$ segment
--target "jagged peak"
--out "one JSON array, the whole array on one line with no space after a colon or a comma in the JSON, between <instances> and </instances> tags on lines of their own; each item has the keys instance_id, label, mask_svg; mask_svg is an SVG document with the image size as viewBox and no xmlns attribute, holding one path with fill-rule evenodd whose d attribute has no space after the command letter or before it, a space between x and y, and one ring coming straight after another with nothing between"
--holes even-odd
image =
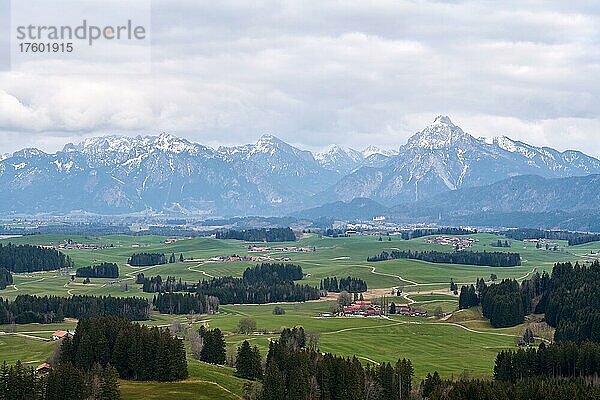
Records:
<instances>
[{"instance_id":1,"label":"jagged peak","mask_svg":"<svg viewBox=\"0 0 600 400\"><path fill-rule=\"evenodd\" d=\"M46 155L48 153L43 152L43 151L36 148L25 148L18 151L13 154L13 157L20 157L27 158L38 157L42 155Z\"/></svg>"},{"instance_id":2,"label":"jagged peak","mask_svg":"<svg viewBox=\"0 0 600 400\"><path fill-rule=\"evenodd\" d=\"M359 162L364 158L361 152L358 151L349 147L346 147L335 144L329 144L323 151L314 153L314 158L322 163L326 162L330 162L336 159L342 158L346 158L356 163Z\"/></svg>"},{"instance_id":3,"label":"jagged peak","mask_svg":"<svg viewBox=\"0 0 600 400\"><path fill-rule=\"evenodd\" d=\"M196 152L200 146L168 133L164 132L157 136L139 136L133 137L121 135L110 135L89 137L76 144L70 143L64 146L63 151L68 152L79 151L85 153L101 153L105 152L118 153L129 153L135 149L150 151L157 150L176 153L189 152Z\"/></svg>"},{"instance_id":4,"label":"jagged peak","mask_svg":"<svg viewBox=\"0 0 600 400\"><path fill-rule=\"evenodd\" d=\"M412 147L418 147L430 149L437 149L451 146L459 142L469 141L470 139L477 140L463 131L460 127L454 125L448 116L438 115L434 120L434 122L421 131L412 136L407 142L407 146Z\"/></svg>"},{"instance_id":5,"label":"jagged peak","mask_svg":"<svg viewBox=\"0 0 600 400\"><path fill-rule=\"evenodd\" d=\"M451 126L455 126L452 122L450 118L448 116L439 114L436 118L435 117L433 124L441 124Z\"/></svg>"},{"instance_id":6,"label":"jagged peak","mask_svg":"<svg viewBox=\"0 0 600 400\"><path fill-rule=\"evenodd\" d=\"M256 143L257 145L263 143L272 143L270 144L277 143L283 143L283 141L276 136L272 134L268 133L264 133L266 134L262 134Z\"/></svg>"},{"instance_id":7,"label":"jagged peak","mask_svg":"<svg viewBox=\"0 0 600 400\"><path fill-rule=\"evenodd\" d=\"M383 149L379 147L372 145L367 146L362 152L363 157L367 158L375 154L377 154L385 156L391 156L397 154L397 151L389 149Z\"/></svg>"}]
</instances>

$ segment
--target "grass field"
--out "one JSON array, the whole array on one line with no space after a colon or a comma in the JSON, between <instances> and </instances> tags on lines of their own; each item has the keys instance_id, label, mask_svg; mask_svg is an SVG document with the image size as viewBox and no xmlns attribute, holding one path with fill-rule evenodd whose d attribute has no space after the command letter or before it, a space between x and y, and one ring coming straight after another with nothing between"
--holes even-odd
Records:
<instances>
[{"instance_id":1,"label":"grass field","mask_svg":"<svg viewBox=\"0 0 600 400\"><path fill-rule=\"evenodd\" d=\"M282 327L303 326L308 332L320 332L320 350L343 355L355 355L365 362L393 362L403 357L413 360L417 379L436 369L444 378L467 373L474 376L489 377L498 350L514 347L516 337L522 334L524 326L496 330L475 310L456 311L458 298L448 291L450 279L459 284L474 283L479 276L488 279L492 273L501 278L525 279L536 271L550 271L556 261L587 261L598 256L590 253L600 250L599 242L569 248L565 242L558 241L559 251L536 249L534 244L512 241L512 248L501 249L490 246L500 237L489 234L469 235L477 240L471 250L520 252L523 262L522 267L500 268L464 265L435 264L411 260L396 260L367 264L366 257L389 249L434 250L451 251L453 247L429 244L422 238L405 241L397 237L380 242L374 236L357 236L346 238L320 238L315 235L306 235L293 246L314 247L316 251L308 253L268 251L261 254L276 257L289 257L293 263L300 264L307 275L303 282L315 285L325 276L353 276L363 278L369 285L367 296L375 300L384 294L397 304L411 303L432 313L438 308L449 316L445 319L392 316L388 318L319 318L320 314L330 311L332 301L322 301L283 305L285 316L272 315L273 305L222 305L217 315L203 316L203 323L223 329L230 352L247 339L265 355L270 341ZM0 297L13 298L22 293L65 296L79 294L152 297L140 290L134 279L137 273L171 275L190 281L225 275L241 276L245 268L256 263L243 262L229 263L205 261L211 257L236 254L248 254L248 243L204 238L185 239L171 244L164 244L165 237L141 236L70 237L74 242L111 246L96 250L64 250L79 267L103 261L118 263L122 281L111 286L109 279L94 279L86 286L79 277L73 283L67 274L49 272L14 275L15 286L0 291ZM202 399L231 399L240 396L244 381L235 377L230 368L207 365L189 358L190 379L174 384L121 382L123 399L197 398ZM0 361L13 362L20 359L31 364L45 361L53 351L54 342L43 341L57 328L74 330L77 321L66 321L59 324L46 325L32 324L15 326L18 335L0 334ZM135 268L125 264L132 253L141 251L183 254L188 261L152 267ZM56 245L65 241L68 237L37 235L1 240L5 242ZM239 320L248 316L256 320L257 330L264 333L245 336L236 333ZM173 316L153 314L152 320L144 323L166 327L173 320ZM391 296L391 287L403 286L403 297ZM0 331L10 331L10 327L0 325Z\"/></svg>"},{"instance_id":2,"label":"grass field","mask_svg":"<svg viewBox=\"0 0 600 400\"><path fill-rule=\"evenodd\" d=\"M556 261L578 260L582 261L590 258L590 251L599 249L598 243L566 248L566 242L558 242L560 250L556 252L543 249L536 249L534 245L515 241L510 249L498 249L490 246L499 237L489 234L471 235L479 241L472 246L472 250L503 251L518 251L522 256L523 266L506 268L459 265L435 264L413 260L394 260L376 263L366 263L366 257L390 249L436 250L451 251L452 247L428 244L423 237L407 241L395 237L389 242L385 240L380 243L374 236L357 236L346 238L320 238L315 235L307 235L294 245L315 248L315 252L304 253L268 251L260 254L275 257L290 257L293 262L301 265L308 276L305 283L317 285L324 276L353 276L363 278L372 289L402 285L409 291L426 293L431 290L447 288L451 278L459 284L475 282L478 277L489 278L490 274L496 274L500 278L526 278L535 270L549 270ZM240 276L245 268L256 263L248 262L185 262L152 267L136 268L126 265L127 258L133 253L141 251L183 254L188 259L206 259L221 255L248 254L248 244L240 241L199 238L182 240L171 244L164 244L166 238L157 236L116 236L97 237L68 237L74 241L81 243L92 243L114 247L92 250L64 250L79 267L103 261L118 263L124 283L128 283L128 291L124 292L120 284L111 285L108 279L92 279L90 284L83 286L81 278L69 283L69 276L55 272L49 272L14 275L15 286L0 292L4 298L13 298L22 292L41 295L108 294L123 296L147 296L133 283L135 275L140 272L153 275L173 275L188 281L195 281L213 276L233 275ZM2 240L0 242L27 243L49 245L56 245L68 238L54 235L36 235Z\"/></svg>"}]
</instances>

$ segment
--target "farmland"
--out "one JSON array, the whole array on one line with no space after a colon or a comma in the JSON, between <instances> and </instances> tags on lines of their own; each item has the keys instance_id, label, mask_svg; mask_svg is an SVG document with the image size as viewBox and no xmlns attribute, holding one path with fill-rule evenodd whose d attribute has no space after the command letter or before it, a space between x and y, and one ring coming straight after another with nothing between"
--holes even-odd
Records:
<instances>
[{"instance_id":1,"label":"farmland","mask_svg":"<svg viewBox=\"0 0 600 400\"><path fill-rule=\"evenodd\" d=\"M493 273L499 278L525 279L536 271L550 271L556 261L585 261L594 258L600 247L598 242L569 248L566 242L556 241L557 251L536 248L535 244L513 241L510 248L500 249L490 246L501 237L481 233L468 236L475 240L469 249L476 251L504 251L519 252L523 261L520 267L488 267L464 265L436 264L407 259L368 263L365 257L393 249L452 251L452 247L427 242L425 238L402 240L396 236L385 237L380 242L376 236L356 236L344 238L323 238L308 233L295 243L270 244L271 250L260 252L261 256L276 258L286 257L293 263L301 265L306 276L301 282L317 286L322 278L329 276L353 276L365 280L370 287L365 297L376 301L384 295L396 303L410 303L427 310L430 316L438 307L447 316L422 318L394 316L378 318L350 317L322 318L321 314L328 313L334 303L332 299L294 304L284 304L285 315L273 315L273 305L221 305L219 314L194 317L154 314L148 324L168 327L175 318L183 322L185 336L203 324L224 330L229 351L233 351L245 339L258 346L264 357L270 341L282 327L303 326L306 331L320 333L320 350L348 356L355 355L363 362L396 361L400 356L413 360L417 379L436 369L444 377L467 375L485 377L490 375L496 353L500 350L513 347L524 326L494 330L478 313L471 310L456 312L457 298L448 290L451 279L458 284L474 283L480 276L488 280ZM167 237L143 236L70 237L37 235L1 240L7 242L57 246L69 240L74 243L99 245L97 249L62 249L78 267L104 262L115 262L120 268L119 280L94 278L86 285L81 277L72 280L68 273L55 271L14 275L14 285L0 291L0 297L12 299L21 294L68 296L75 294L153 297L135 284L135 276L141 272L147 275L174 276L188 282L228 275L241 276L245 268L257 264L248 261L227 262L211 261L213 257L250 254L247 242L194 237L165 244ZM123 399L162 398L160 394L169 393L171 398L185 398L191 393L209 398L238 398L244 381L235 377L231 368L208 365L188 357L190 378L184 382L167 384L121 382ZM5 333L0 335L0 361L14 362L17 358L32 365L45 361L53 351L54 343L47 340L54 329L74 329L77 321L67 320L62 323L49 325L31 324L0 327ZM128 257L134 252L153 252L183 254L186 261L148 267L132 267L127 264ZM254 318L258 331L251 335L238 335L236 326L241 318ZM274 250L286 246L302 246L315 251L301 252ZM392 288L403 288L402 298L392 294Z\"/></svg>"}]
</instances>

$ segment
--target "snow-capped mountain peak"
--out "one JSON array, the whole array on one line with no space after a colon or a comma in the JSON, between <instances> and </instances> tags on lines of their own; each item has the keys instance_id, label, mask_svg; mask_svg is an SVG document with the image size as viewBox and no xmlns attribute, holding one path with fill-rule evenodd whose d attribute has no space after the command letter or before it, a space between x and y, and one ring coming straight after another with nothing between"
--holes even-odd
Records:
<instances>
[{"instance_id":1,"label":"snow-capped mountain peak","mask_svg":"<svg viewBox=\"0 0 600 400\"><path fill-rule=\"evenodd\" d=\"M382 155L387 157L392 156L397 154L397 151L390 149L384 149L377 147L373 145L371 145L367 147L362 151L363 158L367 158L375 154L377 154Z\"/></svg>"},{"instance_id":2,"label":"snow-capped mountain peak","mask_svg":"<svg viewBox=\"0 0 600 400\"><path fill-rule=\"evenodd\" d=\"M324 151L316 153L314 155L315 160L324 168L343 174L347 173L360 165L364 158L362 154L356 150L338 145L329 145Z\"/></svg>"},{"instance_id":3,"label":"snow-capped mountain peak","mask_svg":"<svg viewBox=\"0 0 600 400\"><path fill-rule=\"evenodd\" d=\"M250 146L252 147L251 154L263 153L272 155L276 150L289 145L277 137L271 134L263 134L254 145Z\"/></svg>"},{"instance_id":4,"label":"snow-capped mountain peak","mask_svg":"<svg viewBox=\"0 0 600 400\"><path fill-rule=\"evenodd\" d=\"M157 136L140 136L134 137L115 135L86 138L78 144L74 144L70 143L64 146L63 151L68 152L78 151L90 155L99 155L118 154L129 155L133 153L148 153L154 151L159 151L177 154L185 152L195 154L201 146L167 133L163 133Z\"/></svg>"},{"instance_id":5,"label":"snow-capped mountain peak","mask_svg":"<svg viewBox=\"0 0 600 400\"><path fill-rule=\"evenodd\" d=\"M13 154L13 157L30 158L34 158L46 155L46 153L36 148L25 148L23 149L18 151Z\"/></svg>"},{"instance_id":6,"label":"snow-capped mountain peak","mask_svg":"<svg viewBox=\"0 0 600 400\"><path fill-rule=\"evenodd\" d=\"M315 153L314 155L315 159L319 161L333 158L334 157L347 157L355 162L359 162L363 157L361 153L351 148L347 147L343 147L336 144L327 146L327 147L324 151Z\"/></svg>"},{"instance_id":7,"label":"snow-capped mountain peak","mask_svg":"<svg viewBox=\"0 0 600 400\"><path fill-rule=\"evenodd\" d=\"M472 140L476 140L472 136L466 133L459 127L453 124L449 117L440 115L435 118L432 124L431 124L421 131L412 136L408 141L406 147L417 147L427 149L438 149L445 148L458 143Z\"/></svg>"},{"instance_id":8,"label":"snow-capped mountain peak","mask_svg":"<svg viewBox=\"0 0 600 400\"><path fill-rule=\"evenodd\" d=\"M442 125L455 126L449 117L445 115L438 115L434 120L433 125L438 124Z\"/></svg>"},{"instance_id":9,"label":"snow-capped mountain peak","mask_svg":"<svg viewBox=\"0 0 600 400\"><path fill-rule=\"evenodd\" d=\"M151 144L155 148L165 152L169 152L177 154L187 152L192 154L197 152L199 146L188 141L166 133L162 133L162 134L155 138Z\"/></svg>"},{"instance_id":10,"label":"snow-capped mountain peak","mask_svg":"<svg viewBox=\"0 0 600 400\"><path fill-rule=\"evenodd\" d=\"M171 211L177 209L192 212L239 213L284 212L321 201L351 200L357 197L368 197L389 205L423 199L443 191L484 185L514 176L534 174L546 177L562 177L600 173L600 161L577 151L560 152L551 148L533 146L504 136L488 139L476 139L457 126L446 116L437 116L433 123L414 135L398 151L384 150L371 145L362 152L334 144L323 151L315 154L289 144L272 135L263 135L253 144L231 147L221 147L217 150L165 133L153 136L107 136L83 139L79 144L67 144L62 151L50 155L36 149L23 149L0 161L0 183L5 190L0 201L0 212L68 212L76 209L106 213L135 212L149 209Z\"/></svg>"}]
</instances>

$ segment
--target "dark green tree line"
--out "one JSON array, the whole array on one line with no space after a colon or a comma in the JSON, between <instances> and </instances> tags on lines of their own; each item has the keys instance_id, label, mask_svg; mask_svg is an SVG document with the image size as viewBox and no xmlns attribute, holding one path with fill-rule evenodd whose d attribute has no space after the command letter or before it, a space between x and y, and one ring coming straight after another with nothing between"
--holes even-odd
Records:
<instances>
[{"instance_id":1,"label":"dark green tree line","mask_svg":"<svg viewBox=\"0 0 600 400\"><path fill-rule=\"evenodd\" d=\"M167 257L162 253L135 253L130 256L128 260L128 264L134 266L149 266L165 264L167 263Z\"/></svg>"},{"instance_id":2,"label":"dark green tree line","mask_svg":"<svg viewBox=\"0 0 600 400\"><path fill-rule=\"evenodd\" d=\"M262 228L258 229L234 230L220 231L216 233L216 239L230 239L241 240L249 242L292 242L296 240L296 236L290 227L284 228Z\"/></svg>"},{"instance_id":3,"label":"dark green tree line","mask_svg":"<svg viewBox=\"0 0 600 400\"><path fill-rule=\"evenodd\" d=\"M367 283L363 279L348 276L344 278L332 277L326 277L320 281L320 290L338 293L344 291L351 293L357 293L366 292L368 289Z\"/></svg>"},{"instance_id":4,"label":"dark green tree line","mask_svg":"<svg viewBox=\"0 0 600 400\"><path fill-rule=\"evenodd\" d=\"M521 259L519 253L499 252L488 252L468 251L464 250L451 252L429 251L397 250L393 250L389 252L383 250L379 255L367 257L367 261L371 262L382 261L397 259L413 259L435 263L458 264L475 265L501 267L509 267L521 265Z\"/></svg>"},{"instance_id":5,"label":"dark green tree line","mask_svg":"<svg viewBox=\"0 0 600 400\"><path fill-rule=\"evenodd\" d=\"M4 362L0 367L0 400L7 400L118 400L120 396L118 381L118 375L115 369L109 365L102 367L96 363L88 372L74 367L71 363L61 363L53 367L47 375L39 375L34 372L33 368L25 366L18 360L15 365L8 365Z\"/></svg>"},{"instance_id":6,"label":"dark green tree line","mask_svg":"<svg viewBox=\"0 0 600 400\"><path fill-rule=\"evenodd\" d=\"M91 266L81 267L76 270L76 277L102 278L119 278L119 270L117 264L103 262L99 264Z\"/></svg>"},{"instance_id":7,"label":"dark green tree line","mask_svg":"<svg viewBox=\"0 0 600 400\"><path fill-rule=\"evenodd\" d=\"M80 318L73 338L64 338L61 347L60 362L70 362L76 367L85 371L90 371L95 363L105 366L109 364L115 367L121 379L145 381L149 380L160 381L174 381L184 379L188 376L186 356L183 341L177 337L173 337L168 330L133 323L123 318L109 317Z\"/></svg>"},{"instance_id":8,"label":"dark green tree line","mask_svg":"<svg viewBox=\"0 0 600 400\"><path fill-rule=\"evenodd\" d=\"M22 245L16 245L9 243L6 245L0 243L0 268L4 268L12 272L18 273L56 270L58 269L72 267L72 262L69 257L54 249L26 244Z\"/></svg>"},{"instance_id":9,"label":"dark green tree line","mask_svg":"<svg viewBox=\"0 0 600 400\"><path fill-rule=\"evenodd\" d=\"M8 286L13 284L13 279L12 274L8 270L4 268L0 268L0 290L4 289Z\"/></svg>"},{"instance_id":10,"label":"dark green tree line","mask_svg":"<svg viewBox=\"0 0 600 400\"><path fill-rule=\"evenodd\" d=\"M18 295L13 302L0 297L0 324L15 323L19 324L34 323L46 323L61 322L66 317L78 319L95 316L116 316L125 317L132 320L144 320L149 319L150 306L146 299L133 297L129 298L106 296L99 296L77 295L69 297L24 295Z\"/></svg>"}]
</instances>

